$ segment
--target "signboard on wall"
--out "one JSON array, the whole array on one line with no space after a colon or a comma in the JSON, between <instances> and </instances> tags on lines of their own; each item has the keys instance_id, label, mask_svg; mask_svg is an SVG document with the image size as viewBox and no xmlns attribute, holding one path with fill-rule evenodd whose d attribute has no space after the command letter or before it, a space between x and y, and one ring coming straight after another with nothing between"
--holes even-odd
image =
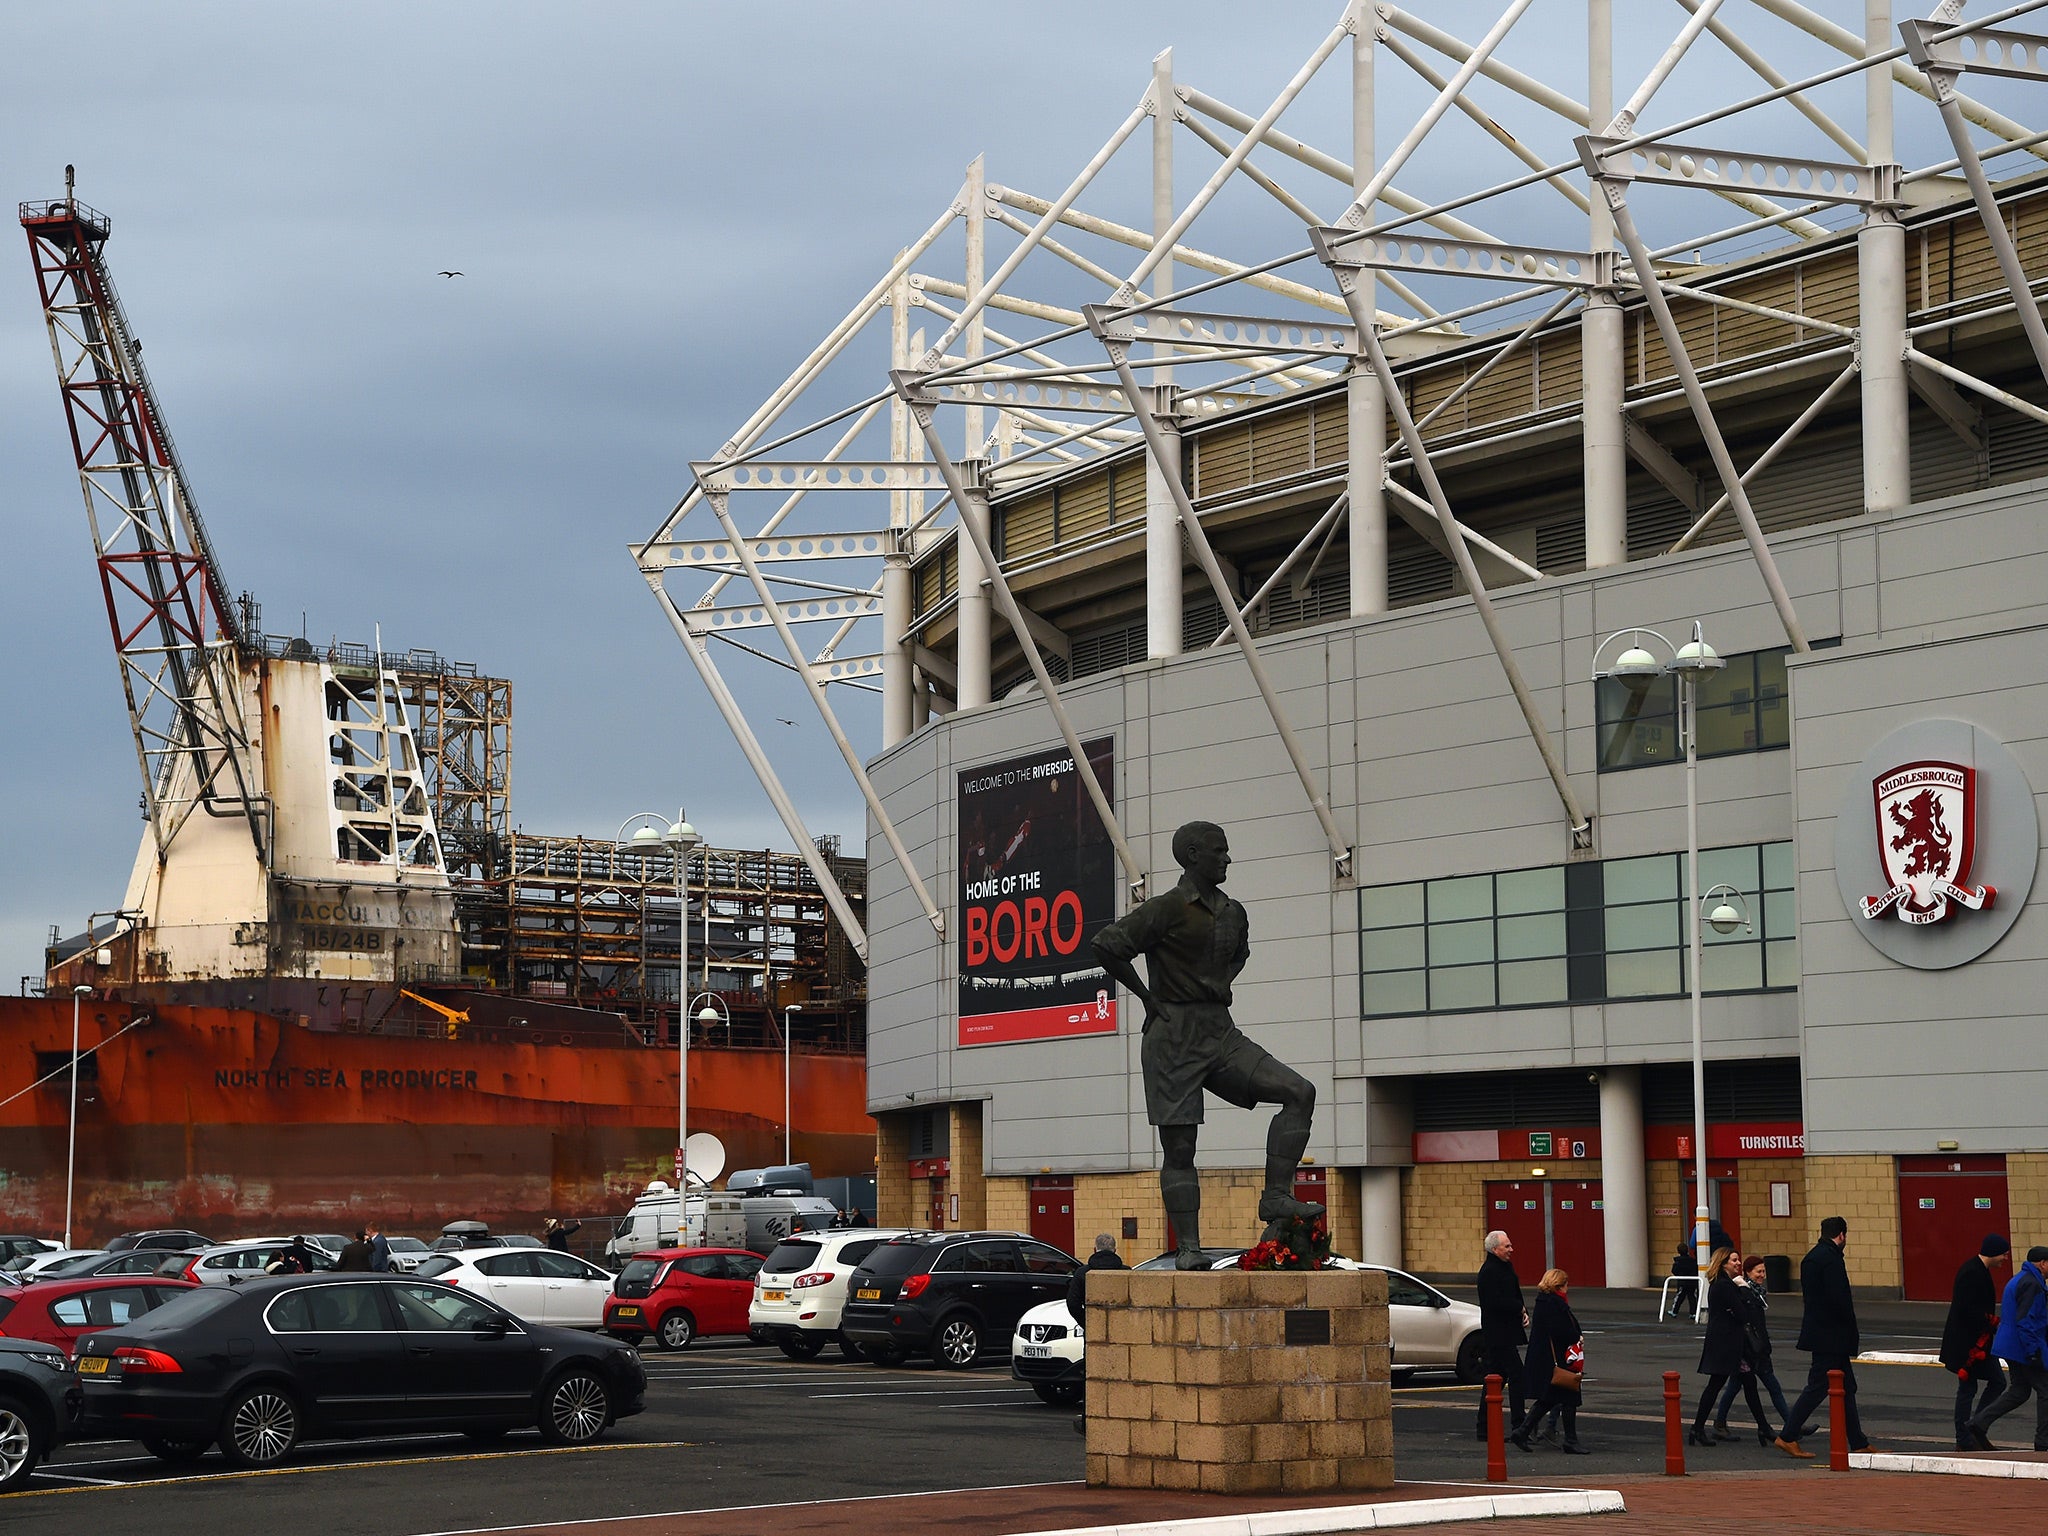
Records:
<instances>
[{"instance_id":1,"label":"signboard on wall","mask_svg":"<svg viewBox=\"0 0 2048 1536\"><path fill-rule=\"evenodd\" d=\"M1115 1033L1118 1008L1114 984L1094 960L1090 941L1098 929L1115 918L1115 853L1068 750L1062 746L967 770L958 775L957 822L960 848L958 906L958 1043L964 1047ZM1103 738L1083 744L1090 764L1113 805L1113 741Z\"/></svg>"}]
</instances>

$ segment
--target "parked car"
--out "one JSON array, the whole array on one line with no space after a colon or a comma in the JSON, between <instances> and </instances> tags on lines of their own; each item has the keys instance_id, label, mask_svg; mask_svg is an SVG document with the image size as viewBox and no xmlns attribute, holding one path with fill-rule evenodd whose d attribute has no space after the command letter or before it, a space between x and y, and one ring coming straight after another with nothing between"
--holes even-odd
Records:
<instances>
[{"instance_id":1,"label":"parked car","mask_svg":"<svg viewBox=\"0 0 2048 1536\"><path fill-rule=\"evenodd\" d=\"M65 1399L74 1378L65 1353L39 1342L0 1338L0 1494L23 1486L40 1463L68 1437L70 1423Z\"/></svg>"},{"instance_id":2,"label":"parked car","mask_svg":"<svg viewBox=\"0 0 2048 1536\"><path fill-rule=\"evenodd\" d=\"M198 1459L210 1442L236 1467L269 1467L284 1460L303 1437L457 1431L487 1443L518 1427L532 1424L551 1445L592 1443L615 1421L642 1411L646 1377L634 1349L589 1335L520 1321L481 1296L409 1276L343 1274L259 1278L239 1287L198 1287L154 1310L132 1325L87 1336L78 1348L82 1432L139 1439L152 1454L174 1463Z\"/></svg>"},{"instance_id":3,"label":"parked car","mask_svg":"<svg viewBox=\"0 0 2048 1536\"><path fill-rule=\"evenodd\" d=\"M756 1278L763 1264L762 1257L744 1249L682 1248L641 1253L630 1260L613 1283L613 1297L604 1310L603 1329L614 1337L635 1341L650 1335L664 1351L684 1350L699 1336L748 1335L752 1330L748 1315Z\"/></svg>"},{"instance_id":4,"label":"parked car","mask_svg":"<svg viewBox=\"0 0 2048 1536\"><path fill-rule=\"evenodd\" d=\"M1403 1270L1336 1257L1332 1261L1341 1268L1377 1268L1387 1274L1393 1374L1405 1377L1420 1369L1451 1369L1461 1384L1482 1381L1484 1369L1478 1307L1449 1297ZM1084 1382L1084 1334L1061 1298L1032 1309L1020 1319L1012 1345L1012 1377L1031 1385L1047 1404L1070 1405L1079 1402ZM1205 1249L1213 1268L1232 1268L1243 1250ZM1136 1266L1138 1270L1172 1269L1175 1255L1167 1254Z\"/></svg>"},{"instance_id":5,"label":"parked car","mask_svg":"<svg viewBox=\"0 0 2048 1536\"><path fill-rule=\"evenodd\" d=\"M265 1274L269 1264L292 1249L291 1239L273 1237L242 1240L203 1248L191 1254L168 1254L156 1272L160 1275L181 1277L201 1284L216 1285L239 1284ZM307 1245L315 1271L333 1270L335 1259L318 1247Z\"/></svg>"},{"instance_id":6,"label":"parked car","mask_svg":"<svg viewBox=\"0 0 2048 1536\"><path fill-rule=\"evenodd\" d=\"M47 1273L53 1266L104 1256L104 1250L66 1248L59 1246L53 1248L20 1253L0 1265L0 1278L16 1283Z\"/></svg>"},{"instance_id":7,"label":"parked car","mask_svg":"<svg viewBox=\"0 0 2048 1536\"><path fill-rule=\"evenodd\" d=\"M607 1271L576 1256L543 1248L535 1250L523 1249L477 1249L431 1254L412 1273L485 1296L521 1319L561 1327L600 1329L615 1278Z\"/></svg>"},{"instance_id":8,"label":"parked car","mask_svg":"<svg viewBox=\"0 0 2048 1536\"><path fill-rule=\"evenodd\" d=\"M62 1251L65 1245L53 1240L18 1234L0 1235L0 1268L12 1267L14 1259L29 1258L55 1251Z\"/></svg>"},{"instance_id":9,"label":"parked car","mask_svg":"<svg viewBox=\"0 0 2048 1536\"><path fill-rule=\"evenodd\" d=\"M188 1229L147 1229L119 1234L106 1243L107 1251L116 1252L139 1248L151 1248L171 1250L190 1250L215 1246L211 1239Z\"/></svg>"},{"instance_id":10,"label":"parked car","mask_svg":"<svg viewBox=\"0 0 2048 1536\"><path fill-rule=\"evenodd\" d=\"M302 1235L309 1246L316 1247L337 1259L342 1251L354 1238L340 1233L311 1233Z\"/></svg>"},{"instance_id":11,"label":"parked car","mask_svg":"<svg viewBox=\"0 0 2048 1536\"><path fill-rule=\"evenodd\" d=\"M880 1243L907 1234L907 1229L849 1228L802 1234L783 1241L768 1255L756 1278L748 1312L749 1329L768 1338L793 1360L815 1357L826 1342L837 1339L849 1359L858 1353L838 1332L851 1274Z\"/></svg>"},{"instance_id":12,"label":"parked car","mask_svg":"<svg viewBox=\"0 0 2048 1536\"><path fill-rule=\"evenodd\" d=\"M55 1262L32 1265L24 1274L25 1278L40 1280L59 1278L89 1278L103 1276L154 1276L167 1264L177 1259L188 1259L200 1250L181 1252L156 1249L133 1249L116 1253L100 1251L69 1255Z\"/></svg>"},{"instance_id":13,"label":"parked car","mask_svg":"<svg viewBox=\"0 0 2048 1536\"><path fill-rule=\"evenodd\" d=\"M0 1296L0 1336L46 1343L70 1352L80 1338L101 1328L124 1326L191 1287L192 1282L149 1277L69 1278L49 1278Z\"/></svg>"},{"instance_id":14,"label":"parked car","mask_svg":"<svg viewBox=\"0 0 2048 1536\"><path fill-rule=\"evenodd\" d=\"M928 1351L938 1365L964 1370L990 1349L1007 1349L1022 1315L1039 1304L1063 1297L1077 1261L1058 1249L1017 1232L915 1233L880 1244L851 1276L840 1327L845 1336L877 1363L894 1363L909 1353Z\"/></svg>"},{"instance_id":15,"label":"parked car","mask_svg":"<svg viewBox=\"0 0 2048 1536\"><path fill-rule=\"evenodd\" d=\"M415 1272L420 1264L432 1251L426 1243L418 1238L402 1236L393 1236L386 1239L394 1269L404 1272Z\"/></svg>"}]
</instances>

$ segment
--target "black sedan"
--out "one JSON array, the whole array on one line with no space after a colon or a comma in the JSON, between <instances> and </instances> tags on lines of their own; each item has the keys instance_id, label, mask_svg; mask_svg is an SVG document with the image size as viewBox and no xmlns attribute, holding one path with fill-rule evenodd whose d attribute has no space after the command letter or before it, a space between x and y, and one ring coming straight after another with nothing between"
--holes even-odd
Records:
<instances>
[{"instance_id":1,"label":"black sedan","mask_svg":"<svg viewBox=\"0 0 2048 1536\"><path fill-rule=\"evenodd\" d=\"M635 1349L601 1337L524 1322L485 1299L436 1282L397 1275L341 1273L254 1279L236 1286L204 1287L177 1297L134 1323L82 1339L77 1364L86 1434L135 1439L165 1461L194 1461L214 1442L232 1465L261 1468L279 1463L302 1438L454 1430L486 1443L528 1424L554 1445L590 1444L616 1420L642 1411L646 1379Z\"/></svg>"}]
</instances>

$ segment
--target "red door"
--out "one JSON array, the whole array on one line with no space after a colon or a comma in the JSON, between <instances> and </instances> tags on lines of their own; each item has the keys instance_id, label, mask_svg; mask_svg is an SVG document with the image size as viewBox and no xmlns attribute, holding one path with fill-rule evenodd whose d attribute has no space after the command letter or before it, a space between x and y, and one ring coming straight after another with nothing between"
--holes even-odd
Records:
<instances>
[{"instance_id":1,"label":"red door","mask_svg":"<svg viewBox=\"0 0 2048 1536\"><path fill-rule=\"evenodd\" d=\"M1551 1213L1550 1264L1567 1272L1572 1287L1601 1287L1605 1285L1604 1225L1600 1181L1577 1181L1557 1180L1550 1183Z\"/></svg>"},{"instance_id":2,"label":"red door","mask_svg":"<svg viewBox=\"0 0 2048 1536\"><path fill-rule=\"evenodd\" d=\"M1977 1252L1985 1235L2009 1233L2005 1156L1992 1154L1903 1157L1898 1161L1904 1297L1915 1300L1947 1301L1950 1297L1955 1275L1963 1260Z\"/></svg>"},{"instance_id":3,"label":"red door","mask_svg":"<svg viewBox=\"0 0 2048 1536\"><path fill-rule=\"evenodd\" d=\"M1709 1201L1710 1216L1726 1230L1732 1245L1738 1252L1742 1250L1737 1171L1732 1163L1712 1163L1708 1163ZM1688 1249L1691 1245L1691 1226L1697 1206L1692 1165L1687 1165L1682 1180L1681 1202Z\"/></svg>"},{"instance_id":4,"label":"red door","mask_svg":"<svg viewBox=\"0 0 2048 1536\"><path fill-rule=\"evenodd\" d=\"M1074 1185L1071 1176L1042 1176L1031 1178L1029 1235L1070 1255L1076 1253L1073 1208Z\"/></svg>"},{"instance_id":5,"label":"red door","mask_svg":"<svg viewBox=\"0 0 2048 1536\"><path fill-rule=\"evenodd\" d=\"M1547 1183L1541 1179L1486 1183L1483 1233L1499 1229L1507 1234L1514 1246L1512 1261L1517 1277L1526 1288L1535 1286L1547 1266ZM1480 1259L1475 1258L1473 1267L1476 1271Z\"/></svg>"},{"instance_id":6,"label":"red door","mask_svg":"<svg viewBox=\"0 0 2048 1536\"><path fill-rule=\"evenodd\" d=\"M1326 1170L1319 1168L1298 1168L1295 1174L1292 1192L1295 1199L1323 1205L1327 1213L1329 1206L1329 1200Z\"/></svg>"}]
</instances>

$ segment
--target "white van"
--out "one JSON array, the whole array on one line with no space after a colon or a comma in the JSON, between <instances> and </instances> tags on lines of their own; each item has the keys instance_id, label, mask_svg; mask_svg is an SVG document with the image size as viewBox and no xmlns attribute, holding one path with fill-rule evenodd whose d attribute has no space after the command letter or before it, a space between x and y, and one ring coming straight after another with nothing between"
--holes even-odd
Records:
<instances>
[{"instance_id":1,"label":"white van","mask_svg":"<svg viewBox=\"0 0 2048 1536\"><path fill-rule=\"evenodd\" d=\"M637 1253L661 1248L706 1246L735 1248L746 1247L749 1225L743 1202L737 1196L715 1193L689 1196L686 1204L667 1182L655 1179L618 1222L605 1250L607 1258L618 1266Z\"/></svg>"}]
</instances>

